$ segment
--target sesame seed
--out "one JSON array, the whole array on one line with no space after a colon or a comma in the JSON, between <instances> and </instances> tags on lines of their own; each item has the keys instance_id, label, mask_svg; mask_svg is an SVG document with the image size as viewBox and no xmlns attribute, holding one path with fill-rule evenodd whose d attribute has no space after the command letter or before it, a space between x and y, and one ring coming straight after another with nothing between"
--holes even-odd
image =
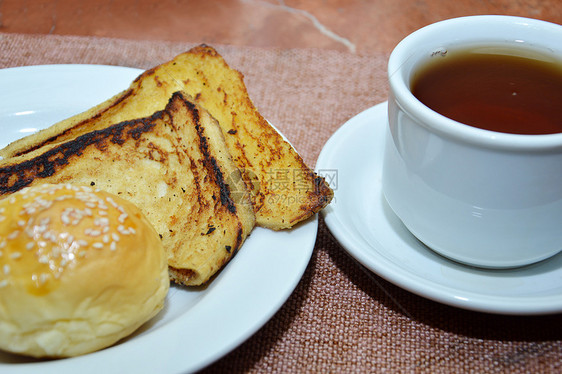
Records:
<instances>
[{"instance_id":1,"label":"sesame seed","mask_svg":"<svg viewBox=\"0 0 562 374\"><path fill-rule=\"evenodd\" d=\"M12 240L16 238L19 234L19 231L17 230L15 231L14 231L6 237L7 239Z\"/></svg>"},{"instance_id":2,"label":"sesame seed","mask_svg":"<svg viewBox=\"0 0 562 374\"><path fill-rule=\"evenodd\" d=\"M106 201L110 203L114 208L118 209L119 207L119 206L114 200L114 199L108 196L107 198L106 196Z\"/></svg>"},{"instance_id":3,"label":"sesame seed","mask_svg":"<svg viewBox=\"0 0 562 374\"><path fill-rule=\"evenodd\" d=\"M109 225L109 221L108 218L103 217L99 217L94 220L94 225L97 226L105 226Z\"/></svg>"},{"instance_id":4,"label":"sesame seed","mask_svg":"<svg viewBox=\"0 0 562 374\"><path fill-rule=\"evenodd\" d=\"M30 239L34 237L34 227L26 227L24 230L25 233Z\"/></svg>"},{"instance_id":5,"label":"sesame seed","mask_svg":"<svg viewBox=\"0 0 562 374\"><path fill-rule=\"evenodd\" d=\"M61 222L62 220L63 224L68 225L70 224L70 220L67 215L65 215L61 214Z\"/></svg>"},{"instance_id":6,"label":"sesame seed","mask_svg":"<svg viewBox=\"0 0 562 374\"><path fill-rule=\"evenodd\" d=\"M93 189L68 185L50 186L45 185L37 189L24 189L13 199L8 198L6 202L18 202L24 194L28 194L19 215L14 217L12 229L6 236L0 238L0 256L11 258L13 262L3 260L6 264L0 264L0 288L12 283L6 275L12 276L15 270L10 267L26 258L26 249L32 255L38 267L46 266L33 275L34 282L37 287L64 275L66 269L81 257L89 257L88 250L108 248L112 251L116 251L122 235L130 235L136 232L126 210L117 200L107 196L97 196L92 193ZM59 205L59 217L46 217L41 213L55 205L58 200L66 200L70 203L66 207ZM83 232L77 237L70 235L68 229L59 231L62 225L77 225ZM17 252L1 249L13 245L8 240L23 240ZM4 216L9 208L0 208L0 221L10 219L11 215ZM47 192L53 196L46 197ZM71 206L70 201L77 205Z\"/></svg>"},{"instance_id":7,"label":"sesame seed","mask_svg":"<svg viewBox=\"0 0 562 374\"><path fill-rule=\"evenodd\" d=\"M100 230L90 229L92 228L86 228L84 232L85 234L86 235L96 237L101 235L102 234Z\"/></svg>"},{"instance_id":8,"label":"sesame seed","mask_svg":"<svg viewBox=\"0 0 562 374\"><path fill-rule=\"evenodd\" d=\"M44 233L43 232L43 236L42 234L43 239L53 242L55 242L57 241L57 237L56 236L52 231L48 231Z\"/></svg>"},{"instance_id":9,"label":"sesame seed","mask_svg":"<svg viewBox=\"0 0 562 374\"><path fill-rule=\"evenodd\" d=\"M45 232L48 228L48 225L44 225L42 224L40 225L39 225L35 227L35 231L40 234Z\"/></svg>"}]
</instances>

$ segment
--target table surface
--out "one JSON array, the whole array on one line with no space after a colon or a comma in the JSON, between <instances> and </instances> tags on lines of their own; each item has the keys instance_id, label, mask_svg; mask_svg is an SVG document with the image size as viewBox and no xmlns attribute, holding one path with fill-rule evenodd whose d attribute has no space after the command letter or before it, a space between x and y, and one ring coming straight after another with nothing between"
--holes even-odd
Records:
<instances>
[{"instance_id":1,"label":"table surface","mask_svg":"<svg viewBox=\"0 0 562 374\"><path fill-rule=\"evenodd\" d=\"M197 44L206 43L214 46L231 65L244 73L248 89L258 109L288 137L309 165L313 167L325 141L346 121L358 113L387 99L386 61L394 45L409 33L432 22L458 16L481 14L521 15L562 24L562 2L558 0L503 0L487 1L405 0L353 1L333 0L294 1L252 0L199 1L110 1L84 2L71 0L35 1L4 0L0 2L0 68L26 65L60 63L91 63L150 68ZM433 302L407 292L363 269L345 253L320 218L318 237L311 261L295 292L268 323L234 351L204 370L208 372L351 372L393 371L406 372L562 372L562 315L532 316L505 316L465 311Z\"/></svg>"},{"instance_id":2,"label":"table surface","mask_svg":"<svg viewBox=\"0 0 562 374\"><path fill-rule=\"evenodd\" d=\"M360 53L387 53L406 35L423 26L446 18L482 14L500 14L529 17L557 23L562 23L562 6L559 0L496 0L492 1L472 0L379 0L375 1L355 0L220 0L198 1L158 0L100 0L93 2L66 0L5 0L0 3L0 31L11 33L73 35L83 35L146 40L186 41L262 47L299 48L318 48Z\"/></svg>"}]
</instances>

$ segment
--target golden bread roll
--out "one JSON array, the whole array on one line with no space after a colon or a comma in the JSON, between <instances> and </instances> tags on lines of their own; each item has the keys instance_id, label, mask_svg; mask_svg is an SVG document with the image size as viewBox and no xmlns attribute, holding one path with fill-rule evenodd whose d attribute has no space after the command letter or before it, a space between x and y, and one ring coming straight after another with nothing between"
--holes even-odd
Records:
<instances>
[{"instance_id":1,"label":"golden bread roll","mask_svg":"<svg viewBox=\"0 0 562 374\"><path fill-rule=\"evenodd\" d=\"M24 189L0 200L0 348L11 352L40 357L64 357L80 355L107 347L133 332L162 309L169 286L167 257L157 233L136 206L104 191L68 185L45 184Z\"/></svg>"}]
</instances>

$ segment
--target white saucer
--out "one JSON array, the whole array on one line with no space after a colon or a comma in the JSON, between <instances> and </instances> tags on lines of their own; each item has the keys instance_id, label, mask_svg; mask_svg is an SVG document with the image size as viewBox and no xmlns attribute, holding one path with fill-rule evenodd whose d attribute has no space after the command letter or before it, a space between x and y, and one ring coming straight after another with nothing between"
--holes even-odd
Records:
<instances>
[{"instance_id":1,"label":"white saucer","mask_svg":"<svg viewBox=\"0 0 562 374\"><path fill-rule=\"evenodd\" d=\"M470 310L502 314L527 315L557 313L562 311L562 254L537 264L522 268L509 270L483 270L462 265L441 257L419 242L403 225L387 204L381 192L381 172L387 117L387 103L381 103L361 113L344 124L327 142L318 159L316 168L319 174L324 175L335 191L334 201L324 211L326 225L347 252L367 268L389 281L411 292L438 302Z\"/></svg>"}]
</instances>

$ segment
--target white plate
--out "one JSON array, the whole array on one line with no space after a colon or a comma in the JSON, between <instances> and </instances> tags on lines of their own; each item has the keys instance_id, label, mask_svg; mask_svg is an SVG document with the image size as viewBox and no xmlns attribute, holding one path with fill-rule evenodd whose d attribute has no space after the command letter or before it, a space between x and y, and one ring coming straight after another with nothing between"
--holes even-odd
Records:
<instances>
[{"instance_id":1,"label":"white plate","mask_svg":"<svg viewBox=\"0 0 562 374\"><path fill-rule=\"evenodd\" d=\"M308 265L315 244L318 223L316 216L292 230L277 232L256 227L240 251L207 288L195 289L173 286L167 297L165 310L131 337L113 347L94 353L75 358L50 361L37 361L0 352L0 373L121 373L125 372L144 373L184 373L199 370L231 351L264 325L290 296ZM0 70L0 147L17 138L89 108L126 88L141 71L136 69L91 65L51 65Z\"/></svg>"},{"instance_id":2,"label":"white plate","mask_svg":"<svg viewBox=\"0 0 562 374\"><path fill-rule=\"evenodd\" d=\"M352 256L367 268L389 281L414 293L442 303L471 310L502 314L514 314L523 315L556 313L562 311L562 255L558 255L544 262L520 269L495 271L478 269L458 264L438 255L423 245L406 229L387 204L381 192L381 171L387 123L387 103L382 103L361 113L347 122L329 139L319 157L316 167L319 173L327 176L335 190L334 200L324 211L326 224L335 237Z\"/></svg>"}]
</instances>

